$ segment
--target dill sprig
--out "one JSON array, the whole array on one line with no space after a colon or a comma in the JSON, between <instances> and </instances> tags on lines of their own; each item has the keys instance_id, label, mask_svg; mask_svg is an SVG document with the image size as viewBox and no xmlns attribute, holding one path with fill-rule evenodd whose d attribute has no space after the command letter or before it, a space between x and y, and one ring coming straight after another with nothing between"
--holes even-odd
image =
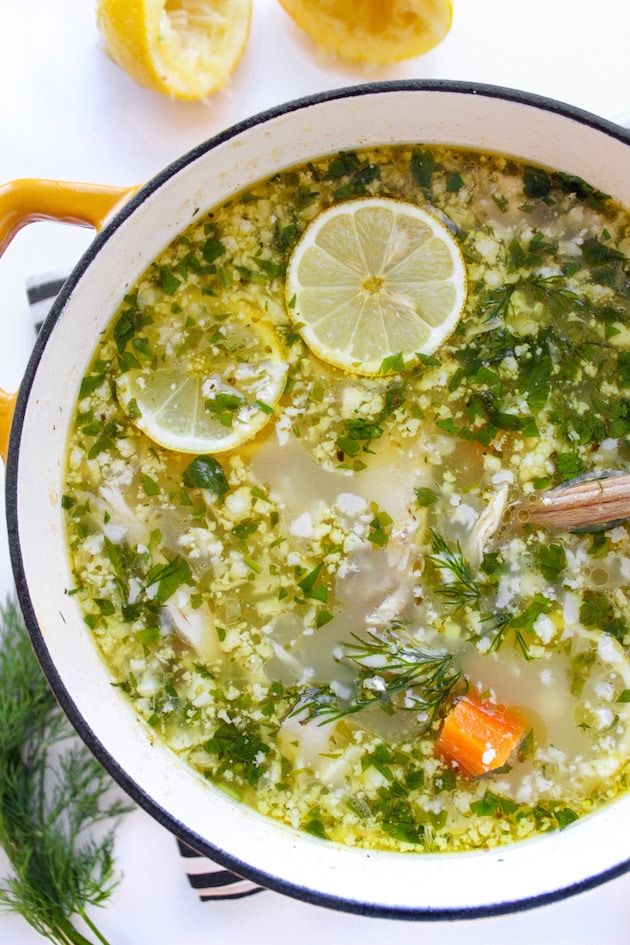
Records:
<instances>
[{"instance_id":1,"label":"dill sprig","mask_svg":"<svg viewBox=\"0 0 630 945\"><path fill-rule=\"evenodd\" d=\"M81 745L49 689L34 654L21 617L15 605L11 601L0 609L0 842L11 863L12 873L0 888L0 911L18 913L47 940L70 945L108 944L86 911L87 906L102 906L118 883L113 871L113 842L116 822L130 807L111 796L112 781L93 756ZM73 924L76 916L85 924L85 935ZM100 836L91 833L98 824Z\"/></svg>"},{"instance_id":2,"label":"dill sprig","mask_svg":"<svg viewBox=\"0 0 630 945\"><path fill-rule=\"evenodd\" d=\"M440 585L437 591L444 600L457 611L466 606L478 607L483 596L488 590L487 582L478 580L474 575L470 563L464 555L460 543L456 542L455 551L436 530L431 529L433 554L427 555L427 559L433 563L437 568L448 573L450 579Z\"/></svg>"},{"instance_id":3,"label":"dill sprig","mask_svg":"<svg viewBox=\"0 0 630 945\"><path fill-rule=\"evenodd\" d=\"M524 658L529 661L530 657L529 645L523 633L519 627L513 626L513 615L509 613L499 613L485 619L489 629L482 635L490 637L490 644L487 651L491 652L500 650L506 642L508 632L512 630L515 649L519 650Z\"/></svg>"},{"instance_id":4,"label":"dill sprig","mask_svg":"<svg viewBox=\"0 0 630 945\"><path fill-rule=\"evenodd\" d=\"M447 572L450 579L436 588L437 592L456 612L467 605L482 613L482 602L487 605L481 618L485 632L472 634L470 639L477 641L483 636L489 639L488 651L499 651L508 640L508 635L512 637L515 647L529 660L529 646L523 631L527 631L529 623L536 617L539 611L535 602L520 615L505 611L494 611L491 601L486 599L492 593L492 585L487 581L476 578L469 562L463 554L460 543L456 542L455 551L436 530L431 530L434 554L426 556L437 568ZM486 613L489 608L492 612Z\"/></svg>"},{"instance_id":5,"label":"dill sprig","mask_svg":"<svg viewBox=\"0 0 630 945\"><path fill-rule=\"evenodd\" d=\"M531 275L526 279L521 280L521 284L528 289L534 301L543 303L548 307L551 314L555 317L563 316L574 310L587 308L587 301L571 289L562 284L563 276L553 276Z\"/></svg>"},{"instance_id":6,"label":"dill sprig","mask_svg":"<svg viewBox=\"0 0 630 945\"><path fill-rule=\"evenodd\" d=\"M332 722L372 706L378 706L389 715L399 710L415 712L429 724L461 678L461 672L455 665L454 655L449 652L430 653L403 642L397 632L400 626L396 624L379 634L370 631L365 640L352 633L354 642L343 643L339 661L351 665L359 671L354 683L352 697L343 701L328 684L307 689L290 714L295 715L305 711L307 719L322 718L322 722Z\"/></svg>"},{"instance_id":7,"label":"dill sprig","mask_svg":"<svg viewBox=\"0 0 630 945\"><path fill-rule=\"evenodd\" d=\"M487 322L496 319L506 319L513 309L514 303L513 295L519 291L527 293L534 302L542 302L547 305L554 316L558 317L576 309L584 309L588 305L587 301L562 283L563 276L543 276L532 273L509 282L490 288L481 301L480 309Z\"/></svg>"}]
</instances>

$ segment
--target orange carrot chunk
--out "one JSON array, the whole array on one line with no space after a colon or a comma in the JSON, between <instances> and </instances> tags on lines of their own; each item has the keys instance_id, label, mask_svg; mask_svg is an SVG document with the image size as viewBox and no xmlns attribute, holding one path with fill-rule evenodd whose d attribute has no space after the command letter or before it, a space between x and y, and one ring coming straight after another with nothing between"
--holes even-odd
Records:
<instances>
[{"instance_id":1,"label":"orange carrot chunk","mask_svg":"<svg viewBox=\"0 0 630 945\"><path fill-rule=\"evenodd\" d=\"M508 709L480 699L473 695L466 695L459 699L447 715L436 743L437 752L447 761L457 767L465 775L476 777L503 767L523 741L529 726L525 719L515 709Z\"/></svg>"}]
</instances>

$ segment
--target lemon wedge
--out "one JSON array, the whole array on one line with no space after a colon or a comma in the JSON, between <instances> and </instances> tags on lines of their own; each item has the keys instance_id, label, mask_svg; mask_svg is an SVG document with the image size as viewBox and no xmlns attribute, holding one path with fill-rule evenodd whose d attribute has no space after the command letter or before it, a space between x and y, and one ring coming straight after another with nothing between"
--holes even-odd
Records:
<instances>
[{"instance_id":1,"label":"lemon wedge","mask_svg":"<svg viewBox=\"0 0 630 945\"><path fill-rule=\"evenodd\" d=\"M281 4L294 20L317 44L345 60L379 64L386 64L415 57L427 52L443 40L449 31L452 19L452 0L338 0L280 0Z\"/></svg>"},{"instance_id":2,"label":"lemon wedge","mask_svg":"<svg viewBox=\"0 0 630 945\"><path fill-rule=\"evenodd\" d=\"M241 302L238 310L216 324L194 348L158 361L158 367L149 366L130 370L120 375L116 382L118 399L134 424L156 443L169 450L192 454L217 453L235 448L255 436L274 416L274 408L283 392L288 368L281 343L274 328L252 316L251 308Z\"/></svg>"},{"instance_id":3,"label":"lemon wedge","mask_svg":"<svg viewBox=\"0 0 630 945\"><path fill-rule=\"evenodd\" d=\"M97 0L97 21L106 52L112 60L140 84L159 93L175 98L191 100L205 98L225 84L242 56L248 39L251 15L251 0Z\"/></svg>"},{"instance_id":4,"label":"lemon wedge","mask_svg":"<svg viewBox=\"0 0 630 945\"><path fill-rule=\"evenodd\" d=\"M294 250L287 269L286 296L288 312L309 348L321 359L354 374L375 376L387 370L401 370L413 363L416 355L431 355L456 327L465 305L467 289L466 269L459 245L447 226L430 212L415 205L386 198L363 198L334 205L320 214L304 231Z\"/></svg>"}]
</instances>

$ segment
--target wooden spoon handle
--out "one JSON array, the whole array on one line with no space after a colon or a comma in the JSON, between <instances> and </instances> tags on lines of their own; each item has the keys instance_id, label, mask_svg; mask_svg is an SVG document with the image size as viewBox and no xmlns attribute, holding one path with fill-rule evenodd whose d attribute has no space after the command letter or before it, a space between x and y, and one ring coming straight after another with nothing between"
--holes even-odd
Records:
<instances>
[{"instance_id":1,"label":"wooden spoon handle","mask_svg":"<svg viewBox=\"0 0 630 945\"><path fill-rule=\"evenodd\" d=\"M599 526L630 518L630 473L598 479L590 479L555 489L541 496L534 505L524 507L522 515L524 520L554 529L569 530Z\"/></svg>"}]
</instances>

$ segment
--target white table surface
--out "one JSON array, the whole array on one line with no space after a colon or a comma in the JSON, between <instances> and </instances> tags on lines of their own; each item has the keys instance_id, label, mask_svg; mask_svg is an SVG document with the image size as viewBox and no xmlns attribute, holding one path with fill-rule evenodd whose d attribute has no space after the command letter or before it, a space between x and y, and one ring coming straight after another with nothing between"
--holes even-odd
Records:
<instances>
[{"instance_id":1,"label":"white table surface","mask_svg":"<svg viewBox=\"0 0 630 945\"><path fill-rule=\"evenodd\" d=\"M630 115L628 63L630 48L630 2L624 0L456 0L453 27L446 41L426 56L391 67L370 70L326 62L292 23L276 0L255 0L250 42L228 90L215 94L208 104L169 101L137 86L107 59L99 45L92 0L0 0L0 182L29 176L124 185L139 184L198 143L247 116L296 96L371 80L395 78L457 79L506 86L549 96L612 119ZM127 816L118 834L116 861L125 876L111 902L95 917L112 945L164 945L275 944L289 933L303 945L329 941L380 945L384 939L400 945L420 941L435 945L553 942L557 945L622 945L630 940L630 874L559 903L508 916L430 924L358 917L308 905L268 891L236 902L200 903L186 881L172 837L143 811ZM21 230L0 263L3 341L0 345L0 388L17 389L34 339L23 286L27 275L71 268L92 239L91 231L45 222ZM10 945L32 945L43 940L18 917L0 915L0 942ZM0 520L0 593L4 597L13 589L4 517ZM0 851L0 877L7 873L7 860Z\"/></svg>"}]
</instances>

